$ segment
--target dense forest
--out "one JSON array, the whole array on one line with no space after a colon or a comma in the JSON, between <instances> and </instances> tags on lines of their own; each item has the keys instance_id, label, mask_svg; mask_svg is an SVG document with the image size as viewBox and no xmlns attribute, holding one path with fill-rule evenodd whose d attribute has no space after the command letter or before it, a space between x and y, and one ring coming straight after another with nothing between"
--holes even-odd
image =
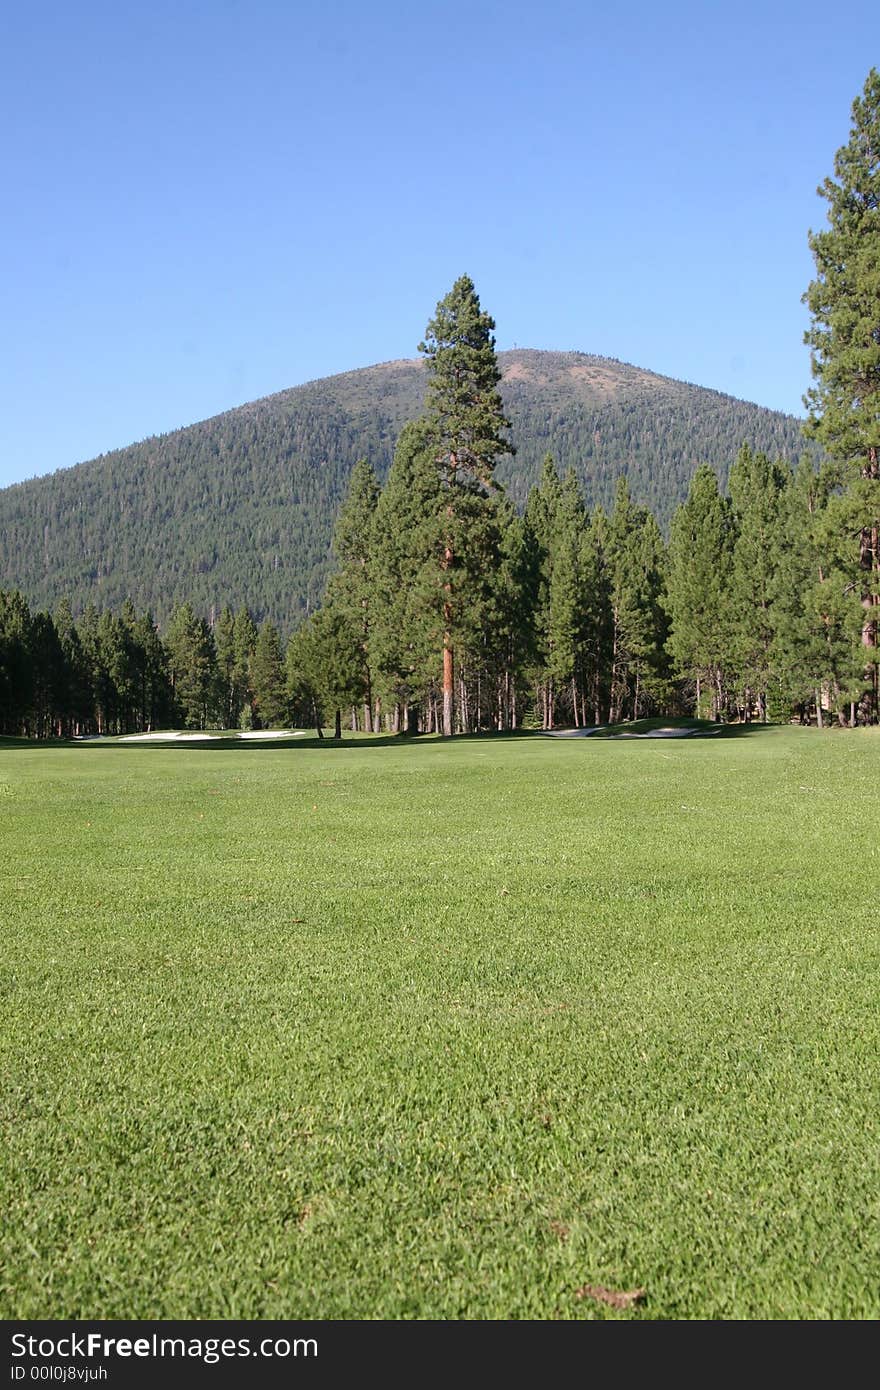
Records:
<instances>
[{"instance_id":1,"label":"dense forest","mask_svg":"<svg viewBox=\"0 0 880 1390\"><path fill-rule=\"evenodd\" d=\"M293 724L407 733L443 730L444 650L452 648L451 731L597 725L660 713L847 724L876 721L876 649L865 648L858 556L840 542L841 495L832 475L803 462L795 470L744 445L730 470L730 496L721 495L713 469L701 465L665 541L654 514L633 500L625 479L619 481L612 509L587 509L574 471L561 475L548 455L521 517L503 492L463 488L450 517L449 486L438 487L434 452L422 426L405 428L384 490L367 462L358 463L335 530L336 567L321 607L285 642L271 619L257 625L248 609L223 606L212 625L187 602L177 606L161 636L151 613L126 602L118 614L89 605L76 623L66 600L52 614L31 611L19 592L0 592L0 733L42 737L137 732L166 727L259 729Z\"/></svg>"},{"instance_id":2,"label":"dense forest","mask_svg":"<svg viewBox=\"0 0 880 1390\"><path fill-rule=\"evenodd\" d=\"M404 361L368 368L293 389L205 422L0 491L0 588L22 590L34 605L52 609L65 597L80 615L89 601L118 611L127 597L166 624L174 607L187 600L210 619L227 603L248 607L258 622L267 617L286 635L318 605L332 569L332 528L356 461L366 456L384 483L403 424L419 417L425 404L426 372L421 361ZM563 472L573 467L589 506L611 506L618 477L627 477L634 498L654 511L664 532L699 463L711 463L723 486L740 441L792 462L807 448L796 419L595 356L521 350L500 354L501 393L517 452L499 459L496 478L520 510L550 451Z\"/></svg>"},{"instance_id":3,"label":"dense forest","mask_svg":"<svg viewBox=\"0 0 880 1390\"><path fill-rule=\"evenodd\" d=\"M813 385L805 434L824 452L792 464L781 447L768 451L758 439L693 468L693 450L707 446L682 413L707 394L661 381L649 417L633 407L647 375L597 359L514 353L507 362L505 394L492 321L466 275L439 303L421 344L421 411L400 428L392 464L384 465L394 409L309 403L267 417L245 411L31 487L64 495L65 479L80 477L87 487L66 497L79 527L80 568L89 575L98 546L100 572L110 581L109 542L94 526L112 524L115 545L140 545L143 564L159 563L150 543L180 532L175 568L172 548L150 582L165 574L172 596L193 579L192 559L203 542L193 510L175 503L175 483L201 488L198 506L214 512L213 557L203 575L217 568L225 521L248 529L232 500L244 477L254 538L272 574L283 572L282 547L268 517L285 506L296 526L349 477L334 529L331 563L312 524L301 539L311 553L308 614L286 642L261 589L263 609L238 598L248 572L246 548L234 550L242 577L210 594L193 581L160 632L151 607L130 594L120 606L68 599L33 613L19 585L0 590L0 733L45 736L140 731L182 722L192 728L332 723L354 729L447 734L530 727L587 726L689 711L716 719L876 723L880 714L880 74L873 70L856 102L849 141L819 191L828 203L828 228L809 235L817 273L806 293ZM320 438L329 489L318 467L298 474L284 466L301 420ZM618 445L614 498L607 497L610 472L588 461L607 457L594 395L604 390ZM665 418L676 445L654 472L637 449L647 429ZM38 562L63 583L67 553L48 520ZM266 419L274 420L274 487L242 441L266 440ZM589 381L594 414L566 410L558 392ZM416 373L406 364L384 378L390 393ZM533 482L535 441L554 442ZM349 467L347 452L371 438L374 450ZM189 440L192 466L175 472L181 439ZM690 478L664 536L665 507ZM525 417L532 428L523 441L517 430ZM353 374L354 401L366 380Z\"/></svg>"}]
</instances>

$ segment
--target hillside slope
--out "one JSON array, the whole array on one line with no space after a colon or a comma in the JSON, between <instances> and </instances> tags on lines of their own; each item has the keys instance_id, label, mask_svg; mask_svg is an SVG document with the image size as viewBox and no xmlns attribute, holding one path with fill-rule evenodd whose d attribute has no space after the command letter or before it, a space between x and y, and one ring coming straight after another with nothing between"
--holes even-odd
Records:
<instances>
[{"instance_id":1,"label":"hillside slope","mask_svg":"<svg viewBox=\"0 0 880 1390\"><path fill-rule=\"evenodd\" d=\"M67 594L77 610L89 599L115 608L128 596L164 619L175 602L188 597L206 614L224 604L247 604L258 618L269 615L286 630L319 601L329 568L331 527L354 463L365 455L384 480L399 429L421 410L425 378L422 362L398 360L295 387L180 430L0 491L0 588L20 588L35 607L53 606ZM545 456L552 451L562 472L574 466L590 505L611 503L616 477L625 473L636 498L650 505L665 526L700 461L712 464L723 484L741 442L792 461L804 448L797 419L602 357L517 349L500 355L505 401L517 454L502 461L498 476L521 506Z\"/></svg>"}]
</instances>

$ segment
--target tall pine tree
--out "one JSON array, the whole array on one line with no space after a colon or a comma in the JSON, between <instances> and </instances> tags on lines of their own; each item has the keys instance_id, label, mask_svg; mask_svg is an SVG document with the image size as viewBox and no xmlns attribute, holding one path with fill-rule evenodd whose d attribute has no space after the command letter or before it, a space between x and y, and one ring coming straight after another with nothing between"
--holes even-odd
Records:
<instances>
[{"instance_id":1,"label":"tall pine tree","mask_svg":"<svg viewBox=\"0 0 880 1390\"><path fill-rule=\"evenodd\" d=\"M463 274L438 306L418 350L425 354L429 376L425 415L433 437L434 455L444 493L445 536L441 563L443 576L443 616L442 733L449 737L454 731L454 643L467 625L472 602L465 579L480 571L490 528L484 527L485 511L478 504L495 488L494 469L499 458L512 451L503 433L510 425L504 415L498 388L501 376L495 351L494 320L482 310L472 279Z\"/></svg>"},{"instance_id":2,"label":"tall pine tree","mask_svg":"<svg viewBox=\"0 0 880 1390\"><path fill-rule=\"evenodd\" d=\"M853 103L850 139L835 155L834 178L827 177L817 192L828 202L828 229L810 234L809 243L816 263L816 277L804 295L813 319L805 338L811 349L811 361L815 384L805 399L809 409L808 433L820 440L837 465L840 497L830 512L838 522L835 564L846 584L856 585L863 611L861 639L865 667L861 703L865 720L878 720L878 642L880 623L880 72L871 69L860 97Z\"/></svg>"},{"instance_id":3,"label":"tall pine tree","mask_svg":"<svg viewBox=\"0 0 880 1390\"><path fill-rule=\"evenodd\" d=\"M730 631L729 580L732 544L730 505L719 493L716 475L708 465L701 465L695 472L687 498L674 515L670 535L667 604L671 622L669 649L680 674L694 682L696 713L702 716L707 687L711 695L712 718L719 719L725 706L725 677L729 659Z\"/></svg>"}]
</instances>

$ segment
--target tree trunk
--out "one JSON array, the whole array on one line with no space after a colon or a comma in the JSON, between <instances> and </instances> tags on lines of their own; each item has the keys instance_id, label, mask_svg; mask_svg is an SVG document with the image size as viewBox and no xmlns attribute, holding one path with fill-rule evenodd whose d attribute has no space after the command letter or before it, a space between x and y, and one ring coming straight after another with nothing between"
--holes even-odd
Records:
<instances>
[{"instance_id":1,"label":"tree trunk","mask_svg":"<svg viewBox=\"0 0 880 1390\"><path fill-rule=\"evenodd\" d=\"M452 615L452 588L451 579L447 579L444 585L445 598L443 611L444 623L443 650L443 737L452 737L454 733L454 658L451 633ZM451 544L447 543L444 549L443 570L448 573L451 568L454 557ZM450 460L453 478L455 474L456 460L453 453ZM450 518L454 515L451 507L446 510Z\"/></svg>"},{"instance_id":2,"label":"tree trunk","mask_svg":"<svg viewBox=\"0 0 880 1390\"><path fill-rule=\"evenodd\" d=\"M458 681L458 723L460 731L465 734L471 732L471 713L467 687L464 678L459 674Z\"/></svg>"},{"instance_id":3,"label":"tree trunk","mask_svg":"<svg viewBox=\"0 0 880 1390\"><path fill-rule=\"evenodd\" d=\"M334 722L334 736L335 740L341 740L342 735L341 722L341 709L336 707Z\"/></svg>"},{"instance_id":4,"label":"tree trunk","mask_svg":"<svg viewBox=\"0 0 880 1390\"><path fill-rule=\"evenodd\" d=\"M448 632L444 635L443 658L443 700L442 733L444 737L451 737L454 732L453 724L454 714L454 659L450 636Z\"/></svg>"},{"instance_id":5,"label":"tree trunk","mask_svg":"<svg viewBox=\"0 0 880 1390\"><path fill-rule=\"evenodd\" d=\"M715 691L713 697L713 701L715 708L715 722L721 722L722 712L724 705L721 675L721 671L716 671L715 676Z\"/></svg>"},{"instance_id":6,"label":"tree trunk","mask_svg":"<svg viewBox=\"0 0 880 1390\"><path fill-rule=\"evenodd\" d=\"M867 575L867 587L863 592L862 605L865 611L865 619L862 630L862 645L873 654L878 644L878 624L880 620L880 527L875 523L862 531L860 541L860 562ZM867 698L864 702L867 706L867 723L876 723L880 714L880 665L873 660L866 666L865 677L869 690ZM880 476L880 461L876 447L871 447L869 451L869 461L862 471L862 477L876 481Z\"/></svg>"},{"instance_id":7,"label":"tree trunk","mask_svg":"<svg viewBox=\"0 0 880 1390\"><path fill-rule=\"evenodd\" d=\"M824 727L823 722L822 709L821 694L819 690L816 690L815 695L815 701L817 720L817 726L820 730Z\"/></svg>"}]
</instances>

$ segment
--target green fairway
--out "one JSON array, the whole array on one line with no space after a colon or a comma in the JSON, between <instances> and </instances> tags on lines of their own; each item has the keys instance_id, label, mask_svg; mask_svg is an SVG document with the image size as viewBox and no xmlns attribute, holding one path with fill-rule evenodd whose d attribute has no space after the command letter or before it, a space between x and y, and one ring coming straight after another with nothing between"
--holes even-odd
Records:
<instances>
[{"instance_id":1,"label":"green fairway","mask_svg":"<svg viewBox=\"0 0 880 1390\"><path fill-rule=\"evenodd\" d=\"M9 1318L483 1318L876 1317L880 1312L880 734L755 728L733 737L630 741L530 737L333 745L0 747L2 1105L0 1315ZM646 1292L642 1303L623 1313L580 1295L585 1285Z\"/></svg>"}]
</instances>

